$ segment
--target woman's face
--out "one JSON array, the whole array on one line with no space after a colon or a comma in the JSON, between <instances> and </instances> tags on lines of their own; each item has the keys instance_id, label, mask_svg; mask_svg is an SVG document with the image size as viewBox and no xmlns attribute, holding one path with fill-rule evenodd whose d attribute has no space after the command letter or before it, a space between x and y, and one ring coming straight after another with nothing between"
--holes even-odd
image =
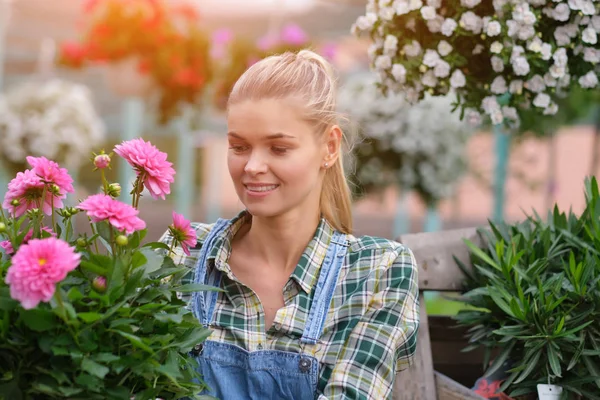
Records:
<instances>
[{"instance_id":1,"label":"woman's face","mask_svg":"<svg viewBox=\"0 0 600 400\"><path fill-rule=\"evenodd\" d=\"M228 157L228 167L237 193L241 201L252 215L258 217L276 217L295 211L309 215L318 211L324 171L323 167L328 154L328 145L315 134L313 127L302 119L297 109L284 100L264 99L264 100L246 101L230 106L228 113L228 140L229 144Z\"/></svg>"}]
</instances>

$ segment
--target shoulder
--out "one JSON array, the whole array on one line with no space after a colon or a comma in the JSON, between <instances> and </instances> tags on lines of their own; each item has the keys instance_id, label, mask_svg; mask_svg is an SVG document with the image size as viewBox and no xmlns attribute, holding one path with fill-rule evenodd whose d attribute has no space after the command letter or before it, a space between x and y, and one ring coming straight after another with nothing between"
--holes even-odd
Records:
<instances>
[{"instance_id":1,"label":"shoulder","mask_svg":"<svg viewBox=\"0 0 600 400\"><path fill-rule=\"evenodd\" d=\"M349 266L364 275L395 280L399 278L404 278L414 282L417 280L417 264L413 253L408 247L401 243L392 240L374 236L366 236L356 237L349 234L347 238L349 246L348 250L349 260L348 258Z\"/></svg>"}]
</instances>

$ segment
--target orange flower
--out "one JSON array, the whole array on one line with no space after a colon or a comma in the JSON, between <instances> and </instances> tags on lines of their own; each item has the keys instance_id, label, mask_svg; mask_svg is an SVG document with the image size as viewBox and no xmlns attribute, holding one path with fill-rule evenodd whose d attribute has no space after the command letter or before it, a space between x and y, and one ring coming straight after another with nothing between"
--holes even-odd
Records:
<instances>
[{"instance_id":1,"label":"orange flower","mask_svg":"<svg viewBox=\"0 0 600 400\"><path fill-rule=\"evenodd\" d=\"M179 70L173 77L173 82L178 85L183 86L194 88L199 88L204 82L204 77L200 75L194 70L190 67L186 67Z\"/></svg>"},{"instance_id":2,"label":"orange flower","mask_svg":"<svg viewBox=\"0 0 600 400\"><path fill-rule=\"evenodd\" d=\"M61 44L60 53L63 59L70 64L74 66L78 67L82 66L84 62L87 55L87 49L78 42L66 42Z\"/></svg>"}]
</instances>

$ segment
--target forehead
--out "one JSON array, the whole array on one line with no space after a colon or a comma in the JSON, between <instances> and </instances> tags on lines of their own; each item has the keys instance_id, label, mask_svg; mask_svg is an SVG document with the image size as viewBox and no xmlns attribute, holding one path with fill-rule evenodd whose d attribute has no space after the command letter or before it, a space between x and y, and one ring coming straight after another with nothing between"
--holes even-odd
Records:
<instances>
[{"instance_id":1,"label":"forehead","mask_svg":"<svg viewBox=\"0 0 600 400\"><path fill-rule=\"evenodd\" d=\"M260 134L269 135L275 132L280 132L296 136L301 136L312 131L311 126L303 119L300 107L285 99L265 99L261 100L249 100L234 104L229 107L227 116L228 130L242 136Z\"/></svg>"}]
</instances>

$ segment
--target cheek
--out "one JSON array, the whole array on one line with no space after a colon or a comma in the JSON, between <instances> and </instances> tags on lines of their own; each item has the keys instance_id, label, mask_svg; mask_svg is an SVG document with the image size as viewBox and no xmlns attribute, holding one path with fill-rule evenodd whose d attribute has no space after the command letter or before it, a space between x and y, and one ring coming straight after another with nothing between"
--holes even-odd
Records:
<instances>
[{"instance_id":1,"label":"cheek","mask_svg":"<svg viewBox=\"0 0 600 400\"><path fill-rule=\"evenodd\" d=\"M245 158L237 155L228 154L227 161L229 172L232 178L239 178L243 174L246 163Z\"/></svg>"}]
</instances>

